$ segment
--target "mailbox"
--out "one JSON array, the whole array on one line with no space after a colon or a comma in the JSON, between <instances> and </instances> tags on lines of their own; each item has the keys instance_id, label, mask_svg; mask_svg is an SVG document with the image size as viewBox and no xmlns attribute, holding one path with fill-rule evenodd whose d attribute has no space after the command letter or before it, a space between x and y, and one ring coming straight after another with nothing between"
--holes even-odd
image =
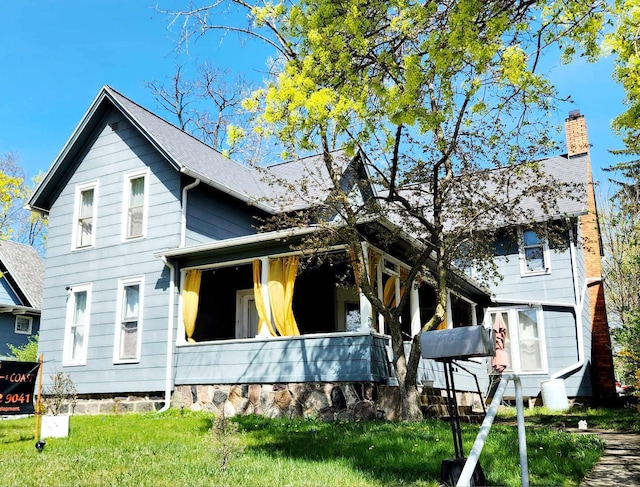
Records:
<instances>
[{"instance_id":1,"label":"mailbox","mask_svg":"<svg viewBox=\"0 0 640 487\"><path fill-rule=\"evenodd\" d=\"M495 356L495 330L481 326L467 326L443 330L436 330L424 332L421 335L422 358L440 360L448 360L465 359L475 357Z\"/></svg>"}]
</instances>

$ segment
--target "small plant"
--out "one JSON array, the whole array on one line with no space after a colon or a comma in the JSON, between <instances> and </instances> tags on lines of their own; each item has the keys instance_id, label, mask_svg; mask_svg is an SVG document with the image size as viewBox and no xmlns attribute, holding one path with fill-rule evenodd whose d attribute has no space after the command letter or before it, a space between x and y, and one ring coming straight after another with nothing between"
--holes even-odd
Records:
<instances>
[{"instance_id":1,"label":"small plant","mask_svg":"<svg viewBox=\"0 0 640 487\"><path fill-rule=\"evenodd\" d=\"M239 425L225 416L224 410L219 415L214 417L211 430L213 442L214 453L218 459L220 471L225 472L230 462L233 458L242 454L244 447L242 443L242 435L239 435Z\"/></svg>"},{"instance_id":2,"label":"small plant","mask_svg":"<svg viewBox=\"0 0 640 487\"><path fill-rule=\"evenodd\" d=\"M71 412L75 406L77 399L77 391L74 383L68 374L62 372L58 372L50 376L51 384L45 389L43 398L47 412L55 416L65 412Z\"/></svg>"},{"instance_id":3,"label":"small plant","mask_svg":"<svg viewBox=\"0 0 640 487\"><path fill-rule=\"evenodd\" d=\"M29 336L27 343L21 346L15 346L11 344L7 343L7 345L10 351L12 356L18 361L23 362L37 362L38 358L38 334L33 336Z\"/></svg>"}]
</instances>

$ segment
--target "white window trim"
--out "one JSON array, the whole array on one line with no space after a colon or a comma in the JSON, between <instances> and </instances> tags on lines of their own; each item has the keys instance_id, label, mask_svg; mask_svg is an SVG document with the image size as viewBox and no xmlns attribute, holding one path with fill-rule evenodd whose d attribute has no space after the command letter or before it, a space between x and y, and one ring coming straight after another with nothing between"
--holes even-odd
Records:
<instances>
[{"instance_id":1,"label":"white window trim","mask_svg":"<svg viewBox=\"0 0 640 487\"><path fill-rule=\"evenodd\" d=\"M548 239L546 235L540 235L536 232L535 232L542 243L543 247L543 256L545 267L545 269L532 271L528 270L527 267L526 257L524 243L524 230L521 226L518 230L518 242L520 267L521 277L547 275L551 273L551 265L550 252L548 243Z\"/></svg>"},{"instance_id":2,"label":"white window trim","mask_svg":"<svg viewBox=\"0 0 640 487\"><path fill-rule=\"evenodd\" d=\"M140 363L143 322L144 298L144 276L137 276L119 280L116 308L116 317L114 339L113 360L113 364ZM124 287L137 284L139 286L138 319L137 330L138 336L136 354L136 358L128 358L124 359L120 358L121 331L124 291Z\"/></svg>"},{"instance_id":3,"label":"white window trim","mask_svg":"<svg viewBox=\"0 0 640 487\"><path fill-rule=\"evenodd\" d=\"M149 178L150 172L149 167L145 169L125 174L123 183L122 214L121 239L123 242L128 241L133 241L146 238L147 232L149 189ZM139 177L144 177L144 192L143 211L142 230L141 235L129 237L127 236L128 224L128 216L130 189L130 181Z\"/></svg>"},{"instance_id":4,"label":"white window trim","mask_svg":"<svg viewBox=\"0 0 640 487\"><path fill-rule=\"evenodd\" d=\"M448 290L447 293L446 316L448 329L453 328L453 318L451 296L452 294L466 302L470 304L472 308L472 322L471 326L478 326L477 317L477 303L455 292Z\"/></svg>"},{"instance_id":5,"label":"white window trim","mask_svg":"<svg viewBox=\"0 0 640 487\"><path fill-rule=\"evenodd\" d=\"M33 318L29 316L21 315L16 315L15 320L14 328L14 332L17 334L31 335L32 333L33 322ZM25 319L29 321L28 329L27 331L23 331L18 329L18 321L21 319Z\"/></svg>"},{"instance_id":6,"label":"white window trim","mask_svg":"<svg viewBox=\"0 0 640 487\"><path fill-rule=\"evenodd\" d=\"M510 326L519 322L517 316L518 311L532 308L536 309L536 315L538 327L538 338L540 346L540 353L541 369L536 371L522 371L520 361L520 345L519 330L516 326L515 337L512 328L507 328L511 334L510 340L512 353L509 359L512 362L506 370L508 372L520 375L543 375L549 372L545 329L544 316L544 312L541 306L520 306L516 307L510 307L488 308L485 317L485 327L493 328L493 324L490 317L492 313L506 312L508 314ZM513 353L514 349L514 343L517 347L518 353ZM491 368L491 357L488 361L489 370Z\"/></svg>"},{"instance_id":7,"label":"white window trim","mask_svg":"<svg viewBox=\"0 0 640 487\"><path fill-rule=\"evenodd\" d=\"M98 180L77 184L75 188L73 221L71 236L71 250L83 250L93 248L95 247L97 226L98 189ZM84 246L77 246L78 230L78 221L80 213L81 197L81 193L92 188L94 192L92 215L92 223L91 244Z\"/></svg>"},{"instance_id":8,"label":"white window trim","mask_svg":"<svg viewBox=\"0 0 640 487\"><path fill-rule=\"evenodd\" d=\"M86 365L90 326L91 318L92 284L85 284L75 285L68 288L68 292L65 322L65 330L63 346L63 366L81 366ZM72 346L70 332L71 321L73 318L75 303L75 292L86 292L87 296L86 319L83 345L80 358L73 360L70 358L71 346Z\"/></svg>"}]
</instances>

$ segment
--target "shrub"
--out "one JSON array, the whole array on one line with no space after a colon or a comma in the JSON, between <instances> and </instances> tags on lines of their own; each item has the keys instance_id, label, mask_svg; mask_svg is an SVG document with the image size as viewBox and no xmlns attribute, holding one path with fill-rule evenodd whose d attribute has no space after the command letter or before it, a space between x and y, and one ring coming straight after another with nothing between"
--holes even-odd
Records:
<instances>
[{"instance_id":1,"label":"shrub","mask_svg":"<svg viewBox=\"0 0 640 487\"><path fill-rule=\"evenodd\" d=\"M29 337L27 343L21 346L17 347L11 344L7 344L12 356L18 361L25 362L38 362L38 335L34 335Z\"/></svg>"}]
</instances>

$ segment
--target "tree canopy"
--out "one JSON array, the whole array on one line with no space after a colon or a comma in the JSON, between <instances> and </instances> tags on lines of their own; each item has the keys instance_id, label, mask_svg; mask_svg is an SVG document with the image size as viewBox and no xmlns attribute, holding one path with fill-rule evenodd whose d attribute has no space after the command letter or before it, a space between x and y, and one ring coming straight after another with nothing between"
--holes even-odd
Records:
<instances>
[{"instance_id":1,"label":"tree canopy","mask_svg":"<svg viewBox=\"0 0 640 487\"><path fill-rule=\"evenodd\" d=\"M613 120L613 128L622 136L626 147L636 153L640 152L640 5L639 0L615 0L613 12L614 30L607 35L606 42L607 47L614 55L614 79L623 87L626 97L624 101L627 109Z\"/></svg>"},{"instance_id":2,"label":"tree canopy","mask_svg":"<svg viewBox=\"0 0 640 487\"><path fill-rule=\"evenodd\" d=\"M271 77L242 104L257 117L255 131L263 137L276 137L284 144L286 156L321 151L333 183L333 195L329 203L345 224L338 238L349 243L361 290L389 325L393 345L395 369L403 396L405 418L415 413L415 376L420 355L419 337L414 337L407 361L399 320L410 293L404 293L398 305L387 305L371 287L357 223L373 216L389 219L420 242L408 263L412 267L402 279L406 288L419 277L433 281L438 302L434 316L422 328L431 330L443 321L450 277L455 264L472 264L490 274L494 272L492 238L497 231L517 225L535 225L545 220L531 210L534 206L550 217L558 214L557 202L573 189L551 181L535 161L554 149L554 132L547 115L555 109L556 91L544 74L538 72L540 58L548 53L568 61L577 53L596 58L606 5L596 0L515 1L457 0L423 1L389 0L311 0L270 2L222 1L172 14L174 23L180 19L185 39L217 29L255 37L271 45L276 55ZM341 188L340 167L331 155L338 146L366 161L370 184L378 189L376 200L362 202ZM235 7L245 16L223 17ZM427 260L435 260L435 266L426 267ZM334 226L326 232L333 239Z\"/></svg>"},{"instance_id":3,"label":"tree canopy","mask_svg":"<svg viewBox=\"0 0 640 487\"><path fill-rule=\"evenodd\" d=\"M26 181L23 169L19 165L19 158L11 152L0 156L0 239L7 239L33 246L41 255L44 250L46 227L46 219L40 215L25 210L24 206L41 176L37 176L31 183Z\"/></svg>"}]
</instances>

